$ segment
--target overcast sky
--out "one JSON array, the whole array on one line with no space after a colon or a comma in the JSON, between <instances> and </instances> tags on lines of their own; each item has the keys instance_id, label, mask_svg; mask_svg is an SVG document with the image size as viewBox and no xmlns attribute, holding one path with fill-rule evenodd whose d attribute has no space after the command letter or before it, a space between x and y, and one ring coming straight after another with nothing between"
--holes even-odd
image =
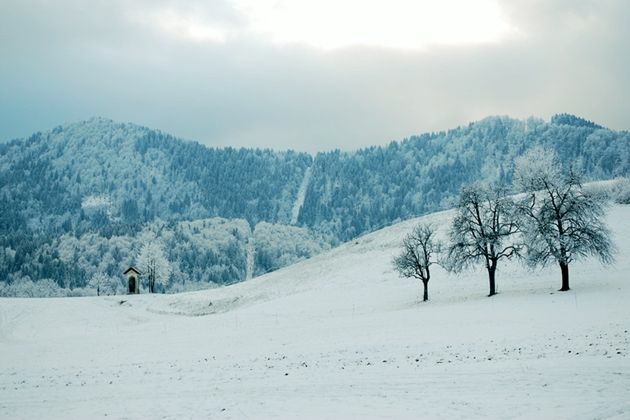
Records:
<instances>
[{"instance_id":1,"label":"overcast sky","mask_svg":"<svg viewBox=\"0 0 630 420\"><path fill-rule=\"evenodd\" d=\"M490 115L539 116L548 119L553 113L570 112L615 129L630 129L630 0L252 0L180 1L82 0L0 0L0 141L23 136L61 124L99 116L141 124L213 146L250 146L313 151L381 144L423 132L447 129Z\"/></svg>"}]
</instances>

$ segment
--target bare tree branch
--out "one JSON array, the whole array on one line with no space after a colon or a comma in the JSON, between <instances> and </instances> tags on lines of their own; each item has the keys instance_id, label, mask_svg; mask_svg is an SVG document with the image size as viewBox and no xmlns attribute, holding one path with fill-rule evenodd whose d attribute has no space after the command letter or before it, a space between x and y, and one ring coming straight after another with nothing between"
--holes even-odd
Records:
<instances>
[{"instance_id":1,"label":"bare tree branch","mask_svg":"<svg viewBox=\"0 0 630 420\"><path fill-rule=\"evenodd\" d=\"M495 282L495 274L498 261L504 258L508 259L519 255L522 245L510 242L514 234L518 233L520 229L515 213L515 205L511 198L507 196L506 190L500 187L490 188L478 186L470 186L462 190L459 207L450 231L451 243L449 247L446 267L451 271L458 272L482 260L488 270L491 296L496 293Z\"/></svg>"},{"instance_id":2,"label":"bare tree branch","mask_svg":"<svg viewBox=\"0 0 630 420\"><path fill-rule=\"evenodd\" d=\"M393 259L393 263L394 267L402 277L411 277L416 278L422 281L424 288L424 301L428 300L428 283L431 277L430 270L430 266L438 262L432 258L437 253L441 252L442 245L440 241L435 238L435 230L432 226L420 224L415 227L403 240L403 249L401 253Z\"/></svg>"}]
</instances>

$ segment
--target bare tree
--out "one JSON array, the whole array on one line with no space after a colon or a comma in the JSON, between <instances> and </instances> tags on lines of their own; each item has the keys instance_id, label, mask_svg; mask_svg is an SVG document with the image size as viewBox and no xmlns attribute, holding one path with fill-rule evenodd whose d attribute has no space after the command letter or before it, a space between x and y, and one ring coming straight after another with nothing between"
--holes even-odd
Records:
<instances>
[{"instance_id":1,"label":"bare tree","mask_svg":"<svg viewBox=\"0 0 630 420\"><path fill-rule=\"evenodd\" d=\"M100 272L96 272L90 279L88 282L88 286L95 288L97 292L97 296L101 296L100 295L102 289L108 281L108 278L104 273Z\"/></svg>"},{"instance_id":2,"label":"bare tree","mask_svg":"<svg viewBox=\"0 0 630 420\"><path fill-rule=\"evenodd\" d=\"M163 286L167 284L171 272L171 268L170 264L164 255L162 244L157 240L155 239L144 244L138 257L138 265L147 276L148 282L149 293L154 293L156 284L162 285Z\"/></svg>"},{"instance_id":3,"label":"bare tree","mask_svg":"<svg viewBox=\"0 0 630 420\"><path fill-rule=\"evenodd\" d=\"M89 279L88 286L95 288L97 292L97 296L100 296L102 294L109 295L116 294L121 285L119 280L106 274L102 272L97 272Z\"/></svg>"},{"instance_id":4,"label":"bare tree","mask_svg":"<svg viewBox=\"0 0 630 420\"><path fill-rule=\"evenodd\" d=\"M605 208L603 199L594 194L589 194L583 190L579 176L573 168L563 172L554 151L535 147L516 161L515 178L520 187L528 192L519 207L524 217L523 228L527 246L527 262L533 266L544 266L556 261L560 266L562 282L560 291L570 290L569 279L569 265L572 261L589 256L596 256L604 263L611 263L614 259L614 247L610 239L611 235L603 220Z\"/></svg>"},{"instance_id":5,"label":"bare tree","mask_svg":"<svg viewBox=\"0 0 630 420\"><path fill-rule=\"evenodd\" d=\"M430 266L437 262L432 257L441 251L441 242L435 238L435 231L433 227L429 225L419 224L403 240L403 249L400 255L396 256L393 261L394 266L401 277L416 278L422 281L424 290L423 293L423 301L428 301L428 285L430 278Z\"/></svg>"},{"instance_id":6,"label":"bare tree","mask_svg":"<svg viewBox=\"0 0 630 420\"><path fill-rule=\"evenodd\" d=\"M451 241L446 262L446 268L450 271L458 272L478 262L483 262L488 272L489 280L489 296L496 295L496 272L498 261L502 259L509 259L519 254L521 246L513 242L513 235L520 230L515 216L514 203L504 188L498 187L493 189L479 186L471 186L462 189L459 205L451 227L450 236Z\"/></svg>"}]
</instances>

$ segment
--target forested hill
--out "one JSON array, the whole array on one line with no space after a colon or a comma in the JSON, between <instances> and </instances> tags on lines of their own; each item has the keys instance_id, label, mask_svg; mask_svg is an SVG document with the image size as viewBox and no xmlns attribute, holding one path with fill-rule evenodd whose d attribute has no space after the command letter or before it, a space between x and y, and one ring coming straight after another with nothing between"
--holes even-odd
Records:
<instances>
[{"instance_id":1,"label":"forested hill","mask_svg":"<svg viewBox=\"0 0 630 420\"><path fill-rule=\"evenodd\" d=\"M337 151L317 154L299 222L330 233L342 241L398 220L450 207L461 186L476 181L500 181L511 182L514 159L533 146L540 145L555 149L564 161L580 164L587 179L595 180L627 175L630 171L630 133L624 131L618 132L603 128L595 123L567 114L558 114L548 122L533 117L524 121L505 117L493 117L445 132L426 134L412 137L401 142L393 142L384 147L372 147L349 153Z\"/></svg>"},{"instance_id":2,"label":"forested hill","mask_svg":"<svg viewBox=\"0 0 630 420\"><path fill-rule=\"evenodd\" d=\"M305 171L312 161L311 155L258 149L208 148L195 142L183 141L157 131L131 124L122 124L98 117L84 122L56 128L47 133L37 133L25 140L16 140L0 146L0 183L3 201L11 209L12 217L4 214L2 226L27 227L31 229L57 230L84 229L85 211L101 211L112 221L129 224L150 221L157 217L168 220L193 219L214 216L248 219L252 224L261 221L289 223L294 199Z\"/></svg>"},{"instance_id":3,"label":"forested hill","mask_svg":"<svg viewBox=\"0 0 630 420\"><path fill-rule=\"evenodd\" d=\"M210 148L143 127L97 118L65 126L0 145L0 282L11 282L21 278L49 278L60 284L80 286L99 263L97 250L93 252L93 261L82 260L81 247L101 237L101 251L112 256L103 269L112 276L124 264L131 262L138 246L133 237L142 232L153 231L169 245L169 257L182 266L180 273L198 281L226 283L245 279L247 265L245 247L256 243L253 274L272 270L324 248L394 222L450 206L461 186L477 180L511 180L513 159L535 144L551 147L567 162L580 162L588 179L605 179L629 174L630 166L630 133L609 130L589 121L562 113L548 122L538 119L518 120L505 117L493 117L445 132L425 134L381 147L372 147L352 152L330 151L313 157L309 154L256 149ZM222 245L209 251L207 245L213 234L222 237ZM74 251L59 254L58 249L77 240ZM198 245L188 249L175 248L179 240ZM191 229L178 222L205 220ZM296 220L298 225L309 230L286 226Z\"/></svg>"}]
</instances>

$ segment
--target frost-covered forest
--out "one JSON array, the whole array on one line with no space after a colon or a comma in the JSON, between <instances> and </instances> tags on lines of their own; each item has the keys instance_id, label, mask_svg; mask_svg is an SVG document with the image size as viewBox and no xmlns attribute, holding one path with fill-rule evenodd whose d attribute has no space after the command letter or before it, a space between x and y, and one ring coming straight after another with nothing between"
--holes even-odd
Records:
<instances>
[{"instance_id":1,"label":"frost-covered forest","mask_svg":"<svg viewBox=\"0 0 630 420\"><path fill-rule=\"evenodd\" d=\"M565 113L548 121L532 118L524 121L503 117L493 117L445 132L425 134L381 147L372 147L352 152L332 151L316 155L255 149L210 148L143 127L96 118L0 145L0 295L58 295L95 293L90 281L96 274L110 276L113 292L122 281L121 270L135 263L142 244L152 240L162 243L171 268L170 279L161 291L176 291L236 282L276 269L393 222L453 206L461 186L481 180L511 184L514 160L536 144L553 149L562 160L579 162L587 180L606 179L627 175L630 168L630 133L613 131Z\"/></svg>"},{"instance_id":2,"label":"frost-covered forest","mask_svg":"<svg viewBox=\"0 0 630 420\"><path fill-rule=\"evenodd\" d=\"M301 223L317 230L330 233L336 240L345 241L364 233L401 220L454 206L461 187L477 181L498 182L511 185L515 159L529 149L537 145L554 150L566 162L580 161L587 180L608 179L628 174L630 170L630 133L604 129L591 122L571 115L561 114L553 117L549 123L533 117L523 121L505 117L493 117L445 132L424 134L382 147L372 147L351 153L336 151L318 154L314 162L313 174L299 219Z\"/></svg>"}]
</instances>

